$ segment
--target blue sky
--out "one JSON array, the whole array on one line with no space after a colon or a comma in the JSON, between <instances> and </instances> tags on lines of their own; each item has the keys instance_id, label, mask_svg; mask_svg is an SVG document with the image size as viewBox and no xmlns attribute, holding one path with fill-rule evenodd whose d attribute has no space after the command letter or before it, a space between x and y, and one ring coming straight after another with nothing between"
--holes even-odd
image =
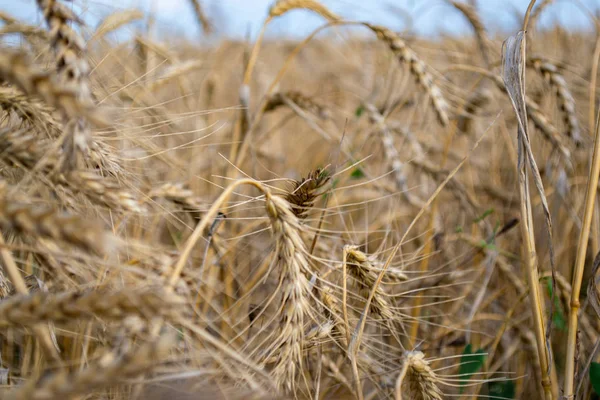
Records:
<instances>
[{"instance_id":1,"label":"blue sky","mask_svg":"<svg viewBox=\"0 0 600 400\"><path fill-rule=\"evenodd\" d=\"M442 0L322 0L331 10L347 19L368 21L381 24L399 30L411 27L417 34L434 36L440 33L462 33L469 32L469 26L462 17ZM154 11L158 17L158 26L161 30L196 37L200 34L192 10L188 0L75 0L76 4L82 5L86 19L92 26L103 16L115 10L136 7L146 11ZM270 6L274 0L200 0L207 12L215 21L222 31L228 35L241 38L248 32L255 35ZM592 26L585 10L593 13L600 9L600 0L555 0L554 4L546 10L540 23L547 26L557 22L572 28L585 28ZM479 0L478 3L486 25L492 29L513 29L517 28L516 15L523 14L528 4L529 0ZM275 21L269 28L270 35L304 36L322 23L322 20L306 11L296 11ZM0 0L0 9L30 22L39 22L40 18L33 0Z\"/></svg>"}]
</instances>

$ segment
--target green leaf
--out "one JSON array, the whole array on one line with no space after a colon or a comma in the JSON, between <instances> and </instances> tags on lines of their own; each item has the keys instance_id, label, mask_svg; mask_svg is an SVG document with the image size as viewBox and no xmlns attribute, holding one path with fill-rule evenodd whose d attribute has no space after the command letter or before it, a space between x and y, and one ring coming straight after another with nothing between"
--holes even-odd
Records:
<instances>
[{"instance_id":1,"label":"green leaf","mask_svg":"<svg viewBox=\"0 0 600 400\"><path fill-rule=\"evenodd\" d=\"M482 221L488 216L494 213L494 208L491 208L484 211L483 214L474 220L474 223L477 223Z\"/></svg>"},{"instance_id":2,"label":"green leaf","mask_svg":"<svg viewBox=\"0 0 600 400\"><path fill-rule=\"evenodd\" d=\"M494 236L497 234L501 227L501 225L499 221L496 221L496 222L495 226L493 230L494 234Z\"/></svg>"},{"instance_id":3,"label":"green leaf","mask_svg":"<svg viewBox=\"0 0 600 400\"><path fill-rule=\"evenodd\" d=\"M589 375L590 381L594 390L596 394L600 395L600 363L592 362L590 366L589 373Z\"/></svg>"},{"instance_id":4,"label":"green leaf","mask_svg":"<svg viewBox=\"0 0 600 400\"><path fill-rule=\"evenodd\" d=\"M363 113L364 112L364 108L362 105L360 106L356 109L355 114L356 117L360 117Z\"/></svg>"},{"instance_id":5,"label":"green leaf","mask_svg":"<svg viewBox=\"0 0 600 400\"><path fill-rule=\"evenodd\" d=\"M364 177L365 175L361 168L359 167L358 167L352 171L351 176L350 174L351 179L359 179Z\"/></svg>"},{"instance_id":6,"label":"green leaf","mask_svg":"<svg viewBox=\"0 0 600 400\"><path fill-rule=\"evenodd\" d=\"M554 305L553 309L552 322L555 327L561 331L567 331L567 324L565 314L562 307L561 303L557 295L554 299ZM545 278L546 284L549 297L552 298L553 293L552 282L552 278Z\"/></svg>"},{"instance_id":7,"label":"green leaf","mask_svg":"<svg viewBox=\"0 0 600 400\"><path fill-rule=\"evenodd\" d=\"M459 225L459 227L458 225L455 229L455 233L463 233L464 231L463 227Z\"/></svg>"},{"instance_id":8,"label":"green leaf","mask_svg":"<svg viewBox=\"0 0 600 400\"><path fill-rule=\"evenodd\" d=\"M490 382L488 385L488 392L491 397L501 399L515 399L515 385L513 381L497 381L495 382Z\"/></svg>"},{"instance_id":9,"label":"green leaf","mask_svg":"<svg viewBox=\"0 0 600 400\"><path fill-rule=\"evenodd\" d=\"M461 358L459 370L460 388L460 393L463 394L464 386L473 374L480 370L483 366L485 362L486 355L484 350L480 349L474 352L472 350L472 345L468 343L464 350Z\"/></svg>"},{"instance_id":10,"label":"green leaf","mask_svg":"<svg viewBox=\"0 0 600 400\"><path fill-rule=\"evenodd\" d=\"M482 239L481 241L480 239L479 246L483 249L493 251L497 250L496 249L494 242L489 242L489 244L486 240Z\"/></svg>"}]
</instances>

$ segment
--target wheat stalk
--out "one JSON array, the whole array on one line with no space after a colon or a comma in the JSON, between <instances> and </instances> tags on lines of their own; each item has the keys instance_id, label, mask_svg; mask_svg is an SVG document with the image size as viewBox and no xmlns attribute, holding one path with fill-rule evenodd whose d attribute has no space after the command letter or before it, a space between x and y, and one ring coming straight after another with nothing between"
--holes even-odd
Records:
<instances>
[{"instance_id":1,"label":"wheat stalk","mask_svg":"<svg viewBox=\"0 0 600 400\"><path fill-rule=\"evenodd\" d=\"M529 117L537 129L543 134L544 138L550 142L564 157L566 160L570 159L570 152L564 143L557 129L543 113L537 103L532 100L529 96L524 95L527 115ZM505 83L503 82L501 77L494 75L492 79L493 79L499 89L505 93L508 94Z\"/></svg>"},{"instance_id":2,"label":"wheat stalk","mask_svg":"<svg viewBox=\"0 0 600 400\"><path fill-rule=\"evenodd\" d=\"M210 21L207 17L203 10L199 0L190 0L191 6L192 4L197 19L204 33L208 35L214 30Z\"/></svg>"},{"instance_id":3,"label":"wheat stalk","mask_svg":"<svg viewBox=\"0 0 600 400\"><path fill-rule=\"evenodd\" d=\"M566 361L564 382L565 382L564 392L566 396L573 396L574 384L576 371L575 366L578 360L576 358L577 339L580 307L580 292L582 283L591 224L594 211L598 185L600 174L600 111L597 115L595 131L593 152L589 172L586 190L584 214L578 242L575 265L573 267L571 299L568 320L568 331Z\"/></svg>"},{"instance_id":4,"label":"wheat stalk","mask_svg":"<svg viewBox=\"0 0 600 400\"><path fill-rule=\"evenodd\" d=\"M230 159L238 161L238 153L245 154L240 150L245 150L244 144L247 143L246 139L251 121L250 118L250 82L253 70L257 60L259 52L267 26L273 19L279 17L292 10L299 9L304 9L312 11L331 21L338 21L339 17L334 14L316 0L278 0L270 7L268 16L263 25L247 61L242 84L239 89L239 100L243 109L237 122L236 129L234 132L233 141L236 145L232 146L230 154ZM241 140L243 142L241 148L236 143Z\"/></svg>"},{"instance_id":5,"label":"wheat stalk","mask_svg":"<svg viewBox=\"0 0 600 400\"><path fill-rule=\"evenodd\" d=\"M535 237L533 229L533 217L531 205L531 195L529 189L529 178L527 172L528 165L534 176L535 187L542 201L549 236L551 237L551 224L549 211L537 165L531 151L527 119L527 108L525 96L525 69L526 39L525 34L522 30L516 35L509 38L505 44L503 64L503 78L518 121L517 137L519 142L517 169L519 180L521 219L521 229L523 241L523 249L530 292L530 300L537 343L538 356L540 361L542 384L547 400L552 399L552 386L556 386L551 373L551 347L547 343L544 318L545 308L539 288L538 261L536 253ZM550 242L550 259L553 264L552 244ZM530 9L535 1L530 2Z\"/></svg>"},{"instance_id":6,"label":"wheat stalk","mask_svg":"<svg viewBox=\"0 0 600 400\"><path fill-rule=\"evenodd\" d=\"M532 31L534 30L537 22L542 13L554 0L542 0L532 11L529 20L529 26Z\"/></svg>"}]
</instances>

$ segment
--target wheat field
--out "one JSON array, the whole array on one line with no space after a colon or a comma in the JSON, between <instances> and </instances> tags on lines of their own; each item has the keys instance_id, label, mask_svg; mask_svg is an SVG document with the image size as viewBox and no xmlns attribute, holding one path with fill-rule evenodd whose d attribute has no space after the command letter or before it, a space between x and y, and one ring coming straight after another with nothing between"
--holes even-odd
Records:
<instances>
[{"instance_id":1,"label":"wheat field","mask_svg":"<svg viewBox=\"0 0 600 400\"><path fill-rule=\"evenodd\" d=\"M480 17L477 2L444 1L447 7L470 23L471 35L432 39L337 15L316 0L275 0L256 40L192 40L155 32L151 17L136 9L116 11L91 25L75 1L37 0L40 25L19 20L0 10L0 38L0 70L0 399L41 399L318 399L597 399L600 394L600 205L596 198L600 168L598 69L600 57L600 19L589 15L597 31L569 31L563 27L539 28L537 22L553 1L525 2L518 16L520 29L492 35ZM270 23L290 12L310 12L322 18L322 26L304 39L278 39L268 35ZM200 0L189 1L206 36L216 29ZM133 35L116 35L120 28L141 22Z\"/></svg>"}]
</instances>

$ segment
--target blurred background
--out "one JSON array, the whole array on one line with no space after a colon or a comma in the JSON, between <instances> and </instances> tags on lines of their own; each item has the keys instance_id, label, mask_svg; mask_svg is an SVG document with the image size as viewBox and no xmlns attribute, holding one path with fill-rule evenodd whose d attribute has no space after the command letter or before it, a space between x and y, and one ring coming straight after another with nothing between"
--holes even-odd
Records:
<instances>
[{"instance_id":1,"label":"blurred background","mask_svg":"<svg viewBox=\"0 0 600 400\"><path fill-rule=\"evenodd\" d=\"M349 20L358 19L387 26L396 30L423 36L438 37L442 35L461 35L470 33L468 22L448 4L440 0L321 0L329 9ZM189 0L107 0L87 1L83 0L74 5L92 27L105 16L119 9L137 8L155 16L155 28L163 34L185 36L192 39L203 35L197 23ZM226 36L240 39L255 36L273 0L202 0L201 4L216 28L212 38ZM594 28L589 15L600 13L600 0L556 0L542 15L539 27L547 27L559 24L571 30L589 30ZM517 30L529 0L479 0L476 4L490 33ZM322 23L322 19L314 14L304 11L296 11L276 20L269 28L268 35L296 37L306 35ZM30 22L41 22L41 15L37 12L35 0L0 0L0 10ZM123 30L137 28L129 26Z\"/></svg>"}]
</instances>

